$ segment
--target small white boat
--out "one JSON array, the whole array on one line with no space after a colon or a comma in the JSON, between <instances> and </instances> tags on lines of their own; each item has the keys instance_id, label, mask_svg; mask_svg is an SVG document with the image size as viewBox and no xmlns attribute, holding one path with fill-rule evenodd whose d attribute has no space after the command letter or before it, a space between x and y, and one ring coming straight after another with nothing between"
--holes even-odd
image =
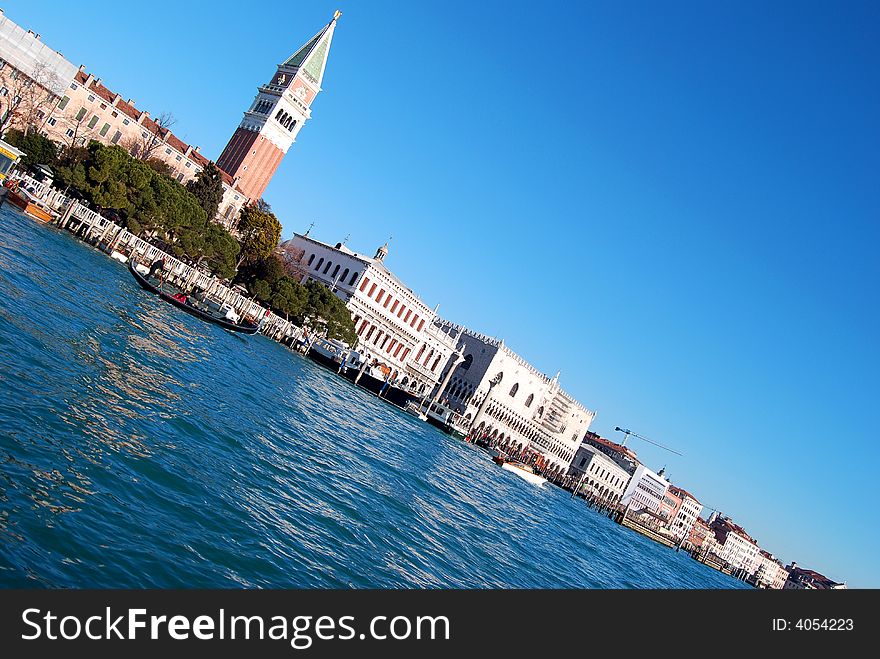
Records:
<instances>
[{"instance_id":1,"label":"small white boat","mask_svg":"<svg viewBox=\"0 0 880 659\"><path fill-rule=\"evenodd\" d=\"M531 466L518 462L509 461L505 460L501 465L502 469L510 471L516 474L528 482L538 486L544 485L542 484L546 482L546 479L535 473Z\"/></svg>"}]
</instances>

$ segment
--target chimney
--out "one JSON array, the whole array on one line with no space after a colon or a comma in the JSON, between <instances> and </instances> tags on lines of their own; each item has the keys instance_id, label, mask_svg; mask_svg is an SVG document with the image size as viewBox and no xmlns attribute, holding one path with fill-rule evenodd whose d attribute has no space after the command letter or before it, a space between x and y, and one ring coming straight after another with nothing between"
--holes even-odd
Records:
<instances>
[{"instance_id":1,"label":"chimney","mask_svg":"<svg viewBox=\"0 0 880 659\"><path fill-rule=\"evenodd\" d=\"M129 98L127 101L128 104L132 106L136 105L134 99Z\"/></svg>"},{"instance_id":2,"label":"chimney","mask_svg":"<svg viewBox=\"0 0 880 659\"><path fill-rule=\"evenodd\" d=\"M137 119L137 123L142 125L144 120L144 119L149 118L149 112L145 111L141 111Z\"/></svg>"},{"instance_id":3,"label":"chimney","mask_svg":"<svg viewBox=\"0 0 880 659\"><path fill-rule=\"evenodd\" d=\"M117 107L122 97L118 94L114 93L112 104L113 107Z\"/></svg>"},{"instance_id":4,"label":"chimney","mask_svg":"<svg viewBox=\"0 0 880 659\"><path fill-rule=\"evenodd\" d=\"M84 64L80 64L82 65L79 65L79 70L80 72L84 72L86 67Z\"/></svg>"},{"instance_id":5,"label":"chimney","mask_svg":"<svg viewBox=\"0 0 880 659\"><path fill-rule=\"evenodd\" d=\"M193 151L196 151L194 152L199 153L200 146L195 146L194 148L193 146Z\"/></svg>"},{"instance_id":6,"label":"chimney","mask_svg":"<svg viewBox=\"0 0 880 659\"><path fill-rule=\"evenodd\" d=\"M187 147L184 153L184 154L185 157L189 157L192 151L193 151L193 147L191 145L187 145Z\"/></svg>"}]
</instances>

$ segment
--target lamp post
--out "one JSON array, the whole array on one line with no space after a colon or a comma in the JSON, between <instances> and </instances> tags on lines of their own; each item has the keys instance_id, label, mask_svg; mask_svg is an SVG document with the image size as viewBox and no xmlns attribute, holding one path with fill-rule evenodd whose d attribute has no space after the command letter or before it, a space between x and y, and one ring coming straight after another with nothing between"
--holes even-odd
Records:
<instances>
[{"instance_id":1,"label":"lamp post","mask_svg":"<svg viewBox=\"0 0 880 659\"><path fill-rule=\"evenodd\" d=\"M473 429L477 427L478 423L482 416L490 400L493 388L501 382L502 377L502 373L500 372L489 381L489 389L478 411L468 429L468 436L470 437Z\"/></svg>"}]
</instances>

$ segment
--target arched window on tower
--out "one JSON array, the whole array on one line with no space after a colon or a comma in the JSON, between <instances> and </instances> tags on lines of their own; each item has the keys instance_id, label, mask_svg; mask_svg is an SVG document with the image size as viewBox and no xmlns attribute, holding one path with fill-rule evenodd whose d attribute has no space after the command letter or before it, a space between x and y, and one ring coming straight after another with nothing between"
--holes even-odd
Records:
<instances>
[{"instance_id":1,"label":"arched window on tower","mask_svg":"<svg viewBox=\"0 0 880 659\"><path fill-rule=\"evenodd\" d=\"M527 408L530 407L534 399L534 398L533 394L529 394L525 402L525 405Z\"/></svg>"},{"instance_id":2,"label":"arched window on tower","mask_svg":"<svg viewBox=\"0 0 880 659\"><path fill-rule=\"evenodd\" d=\"M515 383L511 388L509 393L510 397L515 397L515 396L518 391L519 387L518 383Z\"/></svg>"},{"instance_id":3,"label":"arched window on tower","mask_svg":"<svg viewBox=\"0 0 880 659\"><path fill-rule=\"evenodd\" d=\"M340 281L344 283L346 280L348 276L349 272L349 268L346 268L343 272L342 277L341 275ZM350 283L353 284L353 281Z\"/></svg>"},{"instance_id":4,"label":"arched window on tower","mask_svg":"<svg viewBox=\"0 0 880 659\"><path fill-rule=\"evenodd\" d=\"M294 120L293 121L288 129L291 133L295 127L298 121Z\"/></svg>"},{"instance_id":5,"label":"arched window on tower","mask_svg":"<svg viewBox=\"0 0 880 659\"><path fill-rule=\"evenodd\" d=\"M338 264L337 264L333 272L332 276L334 279L339 272L341 266Z\"/></svg>"},{"instance_id":6,"label":"arched window on tower","mask_svg":"<svg viewBox=\"0 0 880 659\"><path fill-rule=\"evenodd\" d=\"M275 117L275 119L280 122L283 114L283 110L279 109Z\"/></svg>"},{"instance_id":7,"label":"arched window on tower","mask_svg":"<svg viewBox=\"0 0 880 659\"><path fill-rule=\"evenodd\" d=\"M320 258L315 267L315 269L316 271L320 269L323 264L324 260L323 256L322 258Z\"/></svg>"},{"instance_id":8,"label":"arched window on tower","mask_svg":"<svg viewBox=\"0 0 880 659\"><path fill-rule=\"evenodd\" d=\"M307 266L311 266L315 258L315 254L311 254L308 261Z\"/></svg>"},{"instance_id":9,"label":"arched window on tower","mask_svg":"<svg viewBox=\"0 0 880 659\"><path fill-rule=\"evenodd\" d=\"M332 261L328 261L323 271L323 274L327 274L329 270L332 265Z\"/></svg>"},{"instance_id":10,"label":"arched window on tower","mask_svg":"<svg viewBox=\"0 0 880 659\"><path fill-rule=\"evenodd\" d=\"M350 280L349 285L354 285L359 275L359 272L354 272Z\"/></svg>"}]
</instances>

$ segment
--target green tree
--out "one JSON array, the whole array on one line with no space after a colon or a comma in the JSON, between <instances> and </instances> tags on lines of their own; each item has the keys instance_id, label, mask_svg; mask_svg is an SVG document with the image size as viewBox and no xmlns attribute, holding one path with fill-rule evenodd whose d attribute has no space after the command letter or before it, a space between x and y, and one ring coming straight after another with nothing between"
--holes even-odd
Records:
<instances>
[{"instance_id":1,"label":"green tree","mask_svg":"<svg viewBox=\"0 0 880 659\"><path fill-rule=\"evenodd\" d=\"M30 129L26 133L16 129L10 129L6 134L5 141L21 150L25 153L21 161L25 167L32 168L36 165L46 165L54 170L58 161L58 145L34 129Z\"/></svg>"},{"instance_id":2,"label":"green tree","mask_svg":"<svg viewBox=\"0 0 880 659\"><path fill-rule=\"evenodd\" d=\"M214 163L208 163L197 176L186 184L187 190L197 198L201 206L205 211L210 222L217 215L218 209L223 197L223 184L221 172Z\"/></svg>"},{"instance_id":3,"label":"green tree","mask_svg":"<svg viewBox=\"0 0 880 659\"><path fill-rule=\"evenodd\" d=\"M261 211L255 203L242 208L239 221L236 228L240 238L241 250L238 265L261 260L267 258L278 245L281 235L281 225L273 213Z\"/></svg>"},{"instance_id":4,"label":"green tree","mask_svg":"<svg viewBox=\"0 0 880 659\"><path fill-rule=\"evenodd\" d=\"M312 280L305 285L308 295L308 299L304 309L301 321L307 323L316 329L322 327L326 332L326 337L339 339L351 345L355 345L357 338L356 331L350 312L343 301L325 286L317 281Z\"/></svg>"}]
</instances>

